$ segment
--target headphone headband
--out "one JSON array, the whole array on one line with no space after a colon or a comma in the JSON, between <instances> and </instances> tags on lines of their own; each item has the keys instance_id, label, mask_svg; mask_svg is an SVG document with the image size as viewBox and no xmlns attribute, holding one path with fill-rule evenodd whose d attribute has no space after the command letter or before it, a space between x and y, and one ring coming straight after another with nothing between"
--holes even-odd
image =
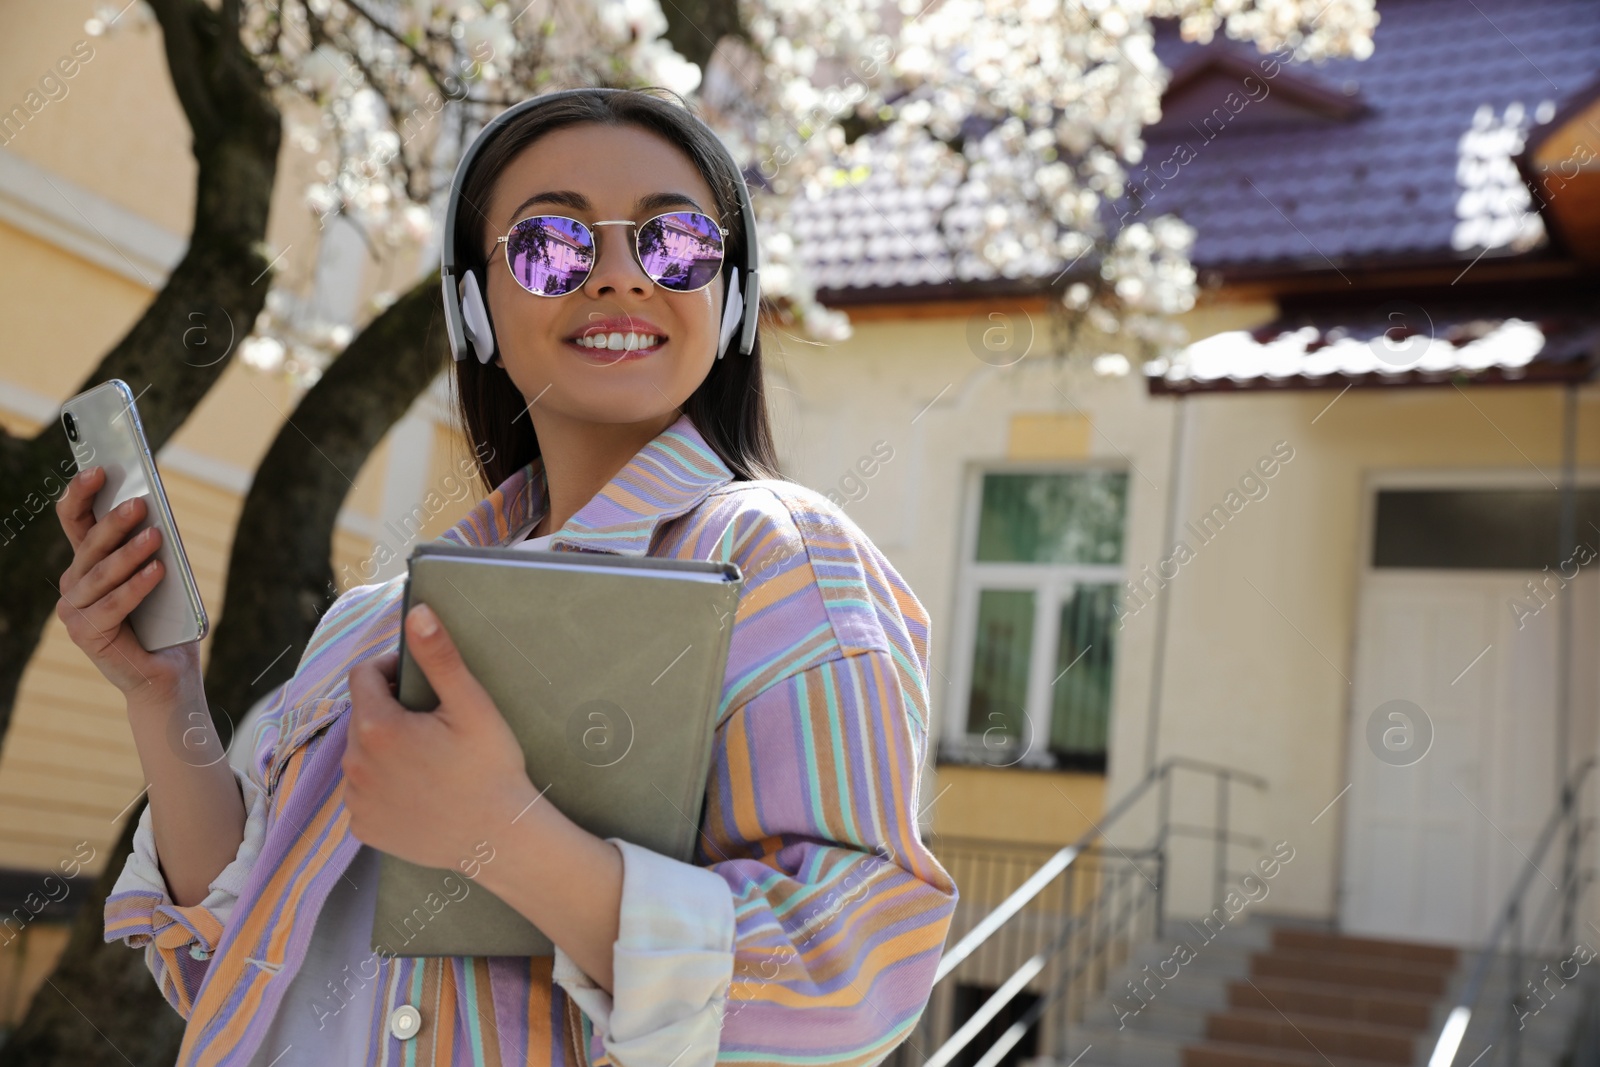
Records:
<instances>
[{"instance_id":1,"label":"headphone headband","mask_svg":"<svg viewBox=\"0 0 1600 1067\"><path fill-rule=\"evenodd\" d=\"M554 101L568 96L621 93L634 90L603 87L577 88L549 92L514 104L488 122L462 154L453 177L445 215L441 246L441 277L447 332L454 360L467 358L469 334L482 362L488 363L495 348L483 298L471 270L458 279L459 264L455 262L455 243L458 211L466 178L483 147L514 119ZM734 177L745 237L744 277L734 265L725 293L723 333L716 358L726 353L731 332L742 325L739 335L739 352L747 356L753 348L758 320L759 278L759 256L754 213L749 191L741 170L723 142L697 115L685 113L709 133ZM464 315L462 285L466 290L467 305ZM738 319L732 302L737 299L740 303ZM743 293L733 291L742 284Z\"/></svg>"}]
</instances>

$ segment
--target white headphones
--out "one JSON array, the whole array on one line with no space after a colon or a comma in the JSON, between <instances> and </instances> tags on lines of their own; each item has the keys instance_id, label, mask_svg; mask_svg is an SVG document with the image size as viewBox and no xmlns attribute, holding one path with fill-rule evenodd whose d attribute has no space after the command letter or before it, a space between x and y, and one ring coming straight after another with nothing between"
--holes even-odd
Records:
<instances>
[{"instance_id":1,"label":"white headphones","mask_svg":"<svg viewBox=\"0 0 1600 1067\"><path fill-rule=\"evenodd\" d=\"M578 88L558 91L525 100L505 110L487 124L462 155L453 178L441 242L441 282L448 337L454 361L465 360L469 341L480 363L488 364L496 354L496 344L485 300L478 280L470 269L457 278L458 267L454 257L457 214L465 178L480 150L498 131L516 117L556 99L569 95L630 92L620 88ZM705 127L721 150L735 178L746 243L745 276L741 290L739 266L730 266L716 359L726 355L731 339L739 333L739 352L749 355L755 342L759 302L759 258L754 214L746 182L735 161L710 128L690 113L690 117Z\"/></svg>"}]
</instances>

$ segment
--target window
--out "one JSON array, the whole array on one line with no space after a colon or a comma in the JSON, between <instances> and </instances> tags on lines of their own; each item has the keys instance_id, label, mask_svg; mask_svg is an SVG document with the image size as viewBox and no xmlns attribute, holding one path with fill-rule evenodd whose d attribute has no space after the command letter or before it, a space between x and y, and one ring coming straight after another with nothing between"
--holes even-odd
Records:
<instances>
[{"instance_id":1,"label":"window","mask_svg":"<svg viewBox=\"0 0 1600 1067\"><path fill-rule=\"evenodd\" d=\"M1576 489L1574 495L1576 545L1563 546L1559 537L1562 499L1558 489L1466 489L1380 490L1377 495L1372 564L1375 568L1534 570L1556 567L1573 556L1578 546L1587 546L1584 555L1592 556L1600 523L1600 489Z\"/></svg>"},{"instance_id":2,"label":"window","mask_svg":"<svg viewBox=\"0 0 1600 1067\"><path fill-rule=\"evenodd\" d=\"M1122 546L1127 487L1126 473L1086 468L1072 471L991 471L981 474L977 488L975 531L960 579L960 630L967 661L958 668L957 697L942 753L946 759L995 765L1105 769L1118 593L1124 581Z\"/></svg>"}]
</instances>

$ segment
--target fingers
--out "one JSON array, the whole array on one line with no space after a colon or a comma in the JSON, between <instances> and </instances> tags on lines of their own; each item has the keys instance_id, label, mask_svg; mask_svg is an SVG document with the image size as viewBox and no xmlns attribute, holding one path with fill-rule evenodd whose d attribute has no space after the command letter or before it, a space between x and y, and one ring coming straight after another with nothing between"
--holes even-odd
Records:
<instances>
[{"instance_id":1,"label":"fingers","mask_svg":"<svg viewBox=\"0 0 1600 1067\"><path fill-rule=\"evenodd\" d=\"M363 661L350 668L348 683L352 703L351 712L351 733L353 742L368 747L388 734L396 711L401 711L378 661L388 656Z\"/></svg>"},{"instance_id":2,"label":"fingers","mask_svg":"<svg viewBox=\"0 0 1600 1067\"><path fill-rule=\"evenodd\" d=\"M427 605L419 604L411 609L405 620L407 646L440 700L441 708L448 707L452 713L483 707L492 707L492 700L465 664L451 638L439 622L437 615Z\"/></svg>"},{"instance_id":3,"label":"fingers","mask_svg":"<svg viewBox=\"0 0 1600 1067\"><path fill-rule=\"evenodd\" d=\"M381 655L369 660L385 679L392 682L397 676L399 653L395 651Z\"/></svg>"},{"instance_id":4,"label":"fingers","mask_svg":"<svg viewBox=\"0 0 1600 1067\"><path fill-rule=\"evenodd\" d=\"M390 657L386 655L365 660L352 667L348 675L348 682L352 703L352 711L367 717L377 717L391 710L389 706L395 704L386 676L380 667L380 661Z\"/></svg>"},{"instance_id":5,"label":"fingers","mask_svg":"<svg viewBox=\"0 0 1600 1067\"><path fill-rule=\"evenodd\" d=\"M158 560L151 560L109 593L86 607L80 607L64 596L58 600L56 612L74 643L86 649L104 650L115 638L124 620L158 583L164 572Z\"/></svg>"},{"instance_id":6,"label":"fingers","mask_svg":"<svg viewBox=\"0 0 1600 1067\"><path fill-rule=\"evenodd\" d=\"M115 550L146 515L148 507L144 497L135 497L123 502L106 514L103 519L93 524L77 544L73 561L61 578L63 594L90 570Z\"/></svg>"},{"instance_id":7,"label":"fingers","mask_svg":"<svg viewBox=\"0 0 1600 1067\"><path fill-rule=\"evenodd\" d=\"M80 573L85 572L126 540L129 534L147 515L149 507L146 499L142 496L128 499L109 511L104 518L93 526L80 544L76 562L80 567Z\"/></svg>"},{"instance_id":8,"label":"fingers","mask_svg":"<svg viewBox=\"0 0 1600 1067\"><path fill-rule=\"evenodd\" d=\"M96 523L92 511L93 499L104 481L104 468L97 466L82 471L72 480L56 502L57 515L72 547L76 550L84 537Z\"/></svg>"},{"instance_id":9,"label":"fingers","mask_svg":"<svg viewBox=\"0 0 1600 1067\"><path fill-rule=\"evenodd\" d=\"M75 581L70 580L71 569L63 577L61 594L72 604L81 608L94 604L114 591L141 568L160 547L161 531L155 527L148 527L92 566Z\"/></svg>"},{"instance_id":10,"label":"fingers","mask_svg":"<svg viewBox=\"0 0 1600 1067\"><path fill-rule=\"evenodd\" d=\"M382 787L381 769L389 759L394 745L402 740L405 729L424 723L398 717L411 715L396 702L379 663L390 658L388 654L360 662L349 670L347 681L351 698L350 722L345 751L340 763L350 791L347 797L352 813L352 833L358 805L357 798L368 790Z\"/></svg>"}]
</instances>

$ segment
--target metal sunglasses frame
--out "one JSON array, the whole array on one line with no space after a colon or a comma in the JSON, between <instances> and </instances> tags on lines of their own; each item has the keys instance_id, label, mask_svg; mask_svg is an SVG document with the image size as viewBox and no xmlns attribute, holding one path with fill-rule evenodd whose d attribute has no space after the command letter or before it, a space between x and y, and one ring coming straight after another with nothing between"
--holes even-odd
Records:
<instances>
[{"instance_id":1,"label":"metal sunglasses frame","mask_svg":"<svg viewBox=\"0 0 1600 1067\"><path fill-rule=\"evenodd\" d=\"M636 263L648 277L649 273L643 266L638 244L639 232L644 226L666 216L684 214L699 215L714 223L724 241L730 231L703 212L679 210L663 212L641 223L631 219L617 220L599 220L591 224L569 216L543 213L520 219L512 225L511 230L535 218L558 218L573 222L591 231L595 227L606 225L630 225L635 227L632 249ZM555 299L570 295L583 287L599 262L599 244L595 238L593 261L581 281L570 292L559 294L536 293L522 285L510 261L509 233L496 239L496 245L504 245L503 257L513 278L524 291L536 296ZM711 285L717 279L714 274L706 283L693 289L678 289L662 286L669 291L679 293L697 292ZM726 247L724 243L722 263L726 264ZM652 277L652 282L659 285L660 281Z\"/></svg>"}]
</instances>

